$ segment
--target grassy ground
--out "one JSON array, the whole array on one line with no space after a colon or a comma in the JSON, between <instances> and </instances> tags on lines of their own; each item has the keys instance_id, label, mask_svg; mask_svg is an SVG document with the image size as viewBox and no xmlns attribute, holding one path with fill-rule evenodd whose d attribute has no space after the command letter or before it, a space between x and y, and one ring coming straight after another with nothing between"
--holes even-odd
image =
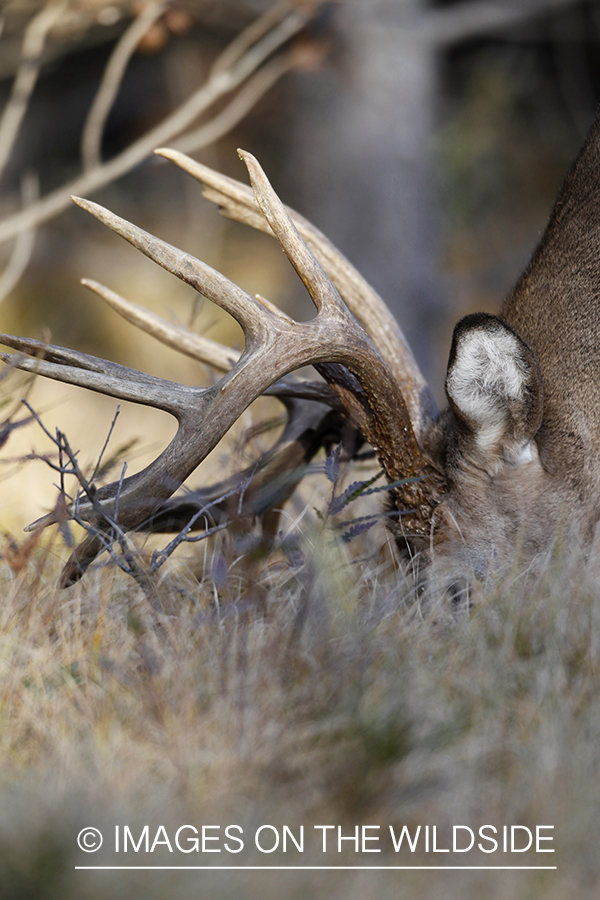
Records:
<instances>
[{"instance_id":1,"label":"grassy ground","mask_svg":"<svg viewBox=\"0 0 600 900\"><path fill-rule=\"evenodd\" d=\"M135 583L113 568L98 569L68 591L57 590L58 559L51 541L20 553L6 547L0 571L0 778L0 880L3 898L261 896L536 898L593 897L598 895L600 692L600 593L590 565L559 552L539 576L517 564L507 577L473 589L470 608L453 606L440 589L418 598L389 561L352 558L323 532L306 534L294 555L255 562L237 558L235 544L215 546L209 577L182 563L174 564L158 584L163 610L154 610ZM437 849L451 846L453 825L467 825L476 833L482 825L552 825L554 853L425 853L424 826L437 826ZM73 867L91 865L557 865L554 871L285 871L87 872ZM349 840L338 854L336 829L329 832L326 854L316 824L340 826L351 837L356 825L381 826L365 833L379 837L380 854L356 852ZM254 845L255 830L264 824L305 834L305 849L261 853ZM178 826L220 825L209 832L221 854L179 852L173 840ZM160 838L153 853L114 853L114 828L128 825L136 841L147 823L150 844ZM417 850L394 853L388 826L423 830ZM80 852L75 839L85 825L101 829L106 842L98 855ZM244 850L238 854L226 851L224 827L236 823L243 830ZM265 829L262 844L271 848L275 832Z\"/></svg>"}]
</instances>

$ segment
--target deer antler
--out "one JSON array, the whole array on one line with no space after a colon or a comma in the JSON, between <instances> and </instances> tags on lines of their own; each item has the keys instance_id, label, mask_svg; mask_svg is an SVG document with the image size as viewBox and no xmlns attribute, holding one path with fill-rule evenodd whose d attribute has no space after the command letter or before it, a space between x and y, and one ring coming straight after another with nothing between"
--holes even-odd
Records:
<instances>
[{"instance_id":1,"label":"deer antler","mask_svg":"<svg viewBox=\"0 0 600 900\"><path fill-rule=\"evenodd\" d=\"M286 206L285 210L299 233L343 299L346 305L369 335L402 391L414 432L421 447L425 444L424 437L438 417L438 412L434 399L397 322L382 299L353 266L326 237L300 214ZM217 172L176 150L161 148L154 151L159 155L172 161L202 184L204 196L217 205L225 216L271 235L273 231L254 193L248 186Z\"/></svg>"},{"instance_id":2,"label":"deer antler","mask_svg":"<svg viewBox=\"0 0 600 900\"><path fill-rule=\"evenodd\" d=\"M83 354L4 334L0 340L18 351L42 355L44 359L23 359L7 353L2 357L23 369L170 412L179 422L178 432L167 448L147 468L123 481L100 488L97 495L107 516L114 516L118 500L118 522L123 529L137 529L197 467L253 400L267 391L294 396L309 396L336 405L325 385L303 394L302 383L278 384L289 372L312 363L332 386L340 404L374 448L390 480L428 478L396 488L396 504L411 511L403 523L408 531L427 536L436 502L436 474L420 449L403 392L410 398L411 411L420 435L433 418L427 389L401 334L382 303L368 287L350 290L349 265L308 223L300 222L310 241L318 246L318 253L349 298L357 317L342 300L338 290L294 224L253 156L240 151L250 176L256 205L305 285L317 309L317 316L305 323L297 322L262 298L251 296L207 265L89 201L74 198L76 202L150 258L220 306L238 321L245 335L245 347L240 357L220 355L219 368L231 367L216 384L206 388L187 387ZM113 305L164 341L174 343L180 335L161 326L158 318L113 295ZM194 343L188 336L184 351L201 358L211 354L203 338ZM78 556L86 564L100 548L88 537ZM94 524L97 513L82 501L77 512ZM246 193L242 192L243 203L256 215ZM108 299L107 290L88 284ZM182 164L181 154L175 154L178 164ZM46 524L52 517L34 524Z\"/></svg>"}]
</instances>

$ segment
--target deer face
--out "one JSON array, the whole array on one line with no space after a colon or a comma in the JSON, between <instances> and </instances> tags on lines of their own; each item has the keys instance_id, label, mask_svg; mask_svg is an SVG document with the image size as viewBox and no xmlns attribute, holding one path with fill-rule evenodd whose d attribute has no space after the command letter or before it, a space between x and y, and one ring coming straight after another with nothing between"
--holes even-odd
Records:
<instances>
[{"instance_id":1,"label":"deer face","mask_svg":"<svg viewBox=\"0 0 600 900\"><path fill-rule=\"evenodd\" d=\"M482 573L491 561L505 563L518 551L530 555L550 547L559 528L581 541L589 541L596 521L600 473L600 391L597 386L600 357L600 218L596 213L600 190L600 125L597 121L560 195L544 239L499 316L476 314L462 319L455 328L446 378L447 410L440 415L403 336L383 302L335 248L304 219L282 206L255 159L243 153L254 192L173 151L159 151L202 182L206 194L232 217L275 235L308 290L317 310L314 320L298 324L261 297L252 297L206 265L88 201L76 201L145 254L229 312L244 328L246 344L241 355L166 322L95 282L84 282L126 318L162 341L226 373L209 389L174 384L79 353L3 334L2 342L37 359L2 354L13 365L118 397L162 408L178 418L177 437L150 466L136 475L87 495L76 504L78 515L89 523L90 533L66 567L63 584L76 580L110 538L111 529L177 530L194 526L207 504L227 517L232 496L237 518L262 516L283 503L300 478L305 464L322 446L330 446L350 431L373 446L392 487L399 542L413 554L455 556ZM288 411L288 424L280 440L251 472L180 502L168 499L255 398L266 392L279 397ZM312 363L324 380L311 383L292 378L289 373ZM53 513L29 527L40 527L58 520Z\"/></svg>"},{"instance_id":2,"label":"deer face","mask_svg":"<svg viewBox=\"0 0 600 900\"><path fill-rule=\"evenodd\" d=\"M452 558L461 560L482 575L491 563L510 559L518 546L530 553L543 549L552 537L549 515L557 522L555 493L551 488L551 477L543 470L536 442L543 415L543 387L538 362L532 349L514 330L497 316L476 313L462 319L454 329L445 385L449 408L440 415L430 434L429 454L444 478L444 489L434 512L429 540L400 534L400 546L410 556Z\"/></svg>"},{"instance_id":3,"label":"deer face","mask_svg":"<svg viewBox=\"0 0 600 900\"><path fill-rule=\"evenodd\" d=\"M474 559L494 553L504 553L507 545L514 546L544 492L545 479L535 441L542 419L543 405L543 388L537 360L531 348L512 328L495 316L476 314L461 320L454 331L446 379L446 392L450 407L442 419L441 465L447 481L447 492L436 514L443 519L443 533L474 548Z\"/></svg>"},{"instance_id":4,"label":"deer face","mask_svg":"<svg viewBox=\"0 0 600 900\"><path fill-rule=\"evenodd\" d=\"M600 391L597 384L600 367L600 222L596 211L600 193L600 117L596 119L582 149L562 187L546 231L525 272L507 298L498 317L469 316L455 328L446 384L450 409L446 423L442 457L449 489L441 508L461 530L465 544L501 560L511 560L517 547L525 558L549 547L559 534L583 548L591 544L600 514Z\"/></svg>"}]
</instances>

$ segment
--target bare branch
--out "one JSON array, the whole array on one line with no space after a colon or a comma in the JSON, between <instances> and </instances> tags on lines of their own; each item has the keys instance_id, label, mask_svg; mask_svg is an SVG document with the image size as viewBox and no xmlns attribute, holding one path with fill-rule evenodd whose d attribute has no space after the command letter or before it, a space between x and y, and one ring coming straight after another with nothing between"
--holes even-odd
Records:
<instances>
[{"instance_id":1,"label":"bare branch","mask_svg":"<svg viewBox=\"0 0 600 900\"><path fill-rule=\"evenodd\" d=\"M102 462L105 453L112 436L118 418L120 413L120 406L117 406L117 408L109 429L105 442L98 457L91 479L92 483L94 481L101 470Z\"/></svg>"},{"instance_id":2,"label":"bare branch","mask_svg":"<svg viewBox=\"0 0 600 900\"><path fill-rule=\"evenodd\" d=\"M184 153L194 153L216 141L233 129L279 79L293 67L292 55L288 53L283 53L268 62L252 76L222 111L209 121L195 130L172 142L174 148Z\"/></svg>"},{"instance_id":3,"label":"bare branch","mask_svg":"<svg viewBox=\"0 0 600 900\"><path fill-rule=\"evenodd\" d=\"M227 528L228 522L220 522L208 528L209 511L244 489L242 485L237 485L215 499L208 502L202 506L193 514L189 520L180 530L172 541L162 550L153 552L150 568L152 575L158 570L181 543L186 542L190 543L205 539L214 534ZM205 525L202 534L198 537L190 537L190 532L196 529L197 522L204 517Z\"/></svg>"},{"instance_id":4,"label":"bare branch","mask_svg":"<svg viewBox=\"0 0 600 900\"><path fill-rule=\"evenodd\" d=\"M259 41L270 31L278 27L285 19L298 5L294 0L280 0L276 4L253 22L233 40L220 55L213 65L211 72L211 76L217 75L236 65L253 45Z\"/></svg>"},{"instance_id":5,"label":"bare branch","mask_svg":"<svg viewBox=\"0 0 600 900\"><path fill-rule=\"evenodd\" d=\"M55 190L30 209L13 215L0 222L0 243L14 237L23 231L41 224L64 210L69 205L72 194L90 194L113 182L151 155L156 146L170 141L190 126L199 115L207 110L219 99L238 87L286 42L301 30L309 19L309 15L295 9L256 44L231 68L214 75L156 127L111 160L78 177L68 184Z\"/></svg>"},{"instance_id":6,"label":"bare branch","mask_svg":"<svg viewBox=\"0 0 600 900\"><path fill-rule=\"evenodd\" d=\"M14 80L10 97L0 119L0 174L3 172L12 150L38 77L46 38L53 27L58 21L67 6L66 0L44 4L39 12L32 18L25 31L21 53L21 63ZM33 223L27 227L34 227Z\"/></svg>"},{"instance_id":7,"label":"bare branch","mask_svg":"<svg viewBox=\"0 0 600 900\"><path fill-rule=\"evenodd\" d=\"M87 531L88 536L81 546L74 551L61 577L61 586L66 587L79 577L78 561L81 548L92 543L96 546L96 556L103 550L107 551L114 562L137 582L146 594L153 607L160 608L160 602L150 573L146 572L138 558L137 552L117 522L115 517L108 516L98 500L98 493L93 481L101 461L99 459L91 479L86 478L81 469L77 460L77 454L73 451L65 434L57 429L55 436L50 433L39 416L27 401L23 401L31 415L58 450L60 464L56 465L47 459L43 461L60 473L60 496L54 512L50 514L54 522L61 522L61 516L66 514L65 498L70 504L69 514L75 522ZM65 492L64 483L65 476L75 476L81 490L73 503ZM92 524L80 515L81 498L82 494L95 511L98 518L97 523ZM114 507L117 512L126 469L125 463L117 487ZM115 422L113 418L108 437L103 447L102 454L110 438ZM119 545L122 554L120 557L112 550L115 543Z\"/></svg>"},{"instance_id":8,"label":"bare branch","mask_svg":"<svg viewBox=\"0 0 600 900\"><path fill-rule=\"evenodd\" d=\"M97 93L88 113L81 140L81 153L84 172L88 172L101 164L101 150L102 138L106 121L118 92L128 65L140 41L154 22L159 18L167 5L166 0L153 0L141 9L141 11L121 37L115 46L108 61Z\"/></svg>"},{"instance_id":9,"label":"bare branch","mask_svg":"<svg viewBox=\"0 0 600 900\"><path fill-rule=\"evenodd\" d=\"M16 239L10 259L0 278L0 304L19 282L31 258L35 242L36 230L32 228L19 234ZM31 207L37 200L39 196L39 182L36 174L30 173L22 178L22 199L24 208Z\"/></svg>"}]
</instances>

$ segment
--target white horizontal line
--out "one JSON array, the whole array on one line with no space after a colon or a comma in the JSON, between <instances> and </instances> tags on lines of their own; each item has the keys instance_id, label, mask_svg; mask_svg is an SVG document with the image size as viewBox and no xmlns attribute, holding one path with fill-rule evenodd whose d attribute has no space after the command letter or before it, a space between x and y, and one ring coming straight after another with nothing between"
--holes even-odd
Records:
<instances>
[{"instance_id":1,"label":"white horizontal line","mask_svg":"<svg viewBox=\"0 0 600 900\"><path fill-rule=\"evenodd\" d=\"M498 870L556 870L558 866L493 866L489 865L475 866L375 866L292 866L253 866L249 865L227 866L136 866L109 866L75 866L75 870L224 870L228 871L245 870L308 870L359 870L363 871L400 870Z\"/></svg>"}]
</instances>

